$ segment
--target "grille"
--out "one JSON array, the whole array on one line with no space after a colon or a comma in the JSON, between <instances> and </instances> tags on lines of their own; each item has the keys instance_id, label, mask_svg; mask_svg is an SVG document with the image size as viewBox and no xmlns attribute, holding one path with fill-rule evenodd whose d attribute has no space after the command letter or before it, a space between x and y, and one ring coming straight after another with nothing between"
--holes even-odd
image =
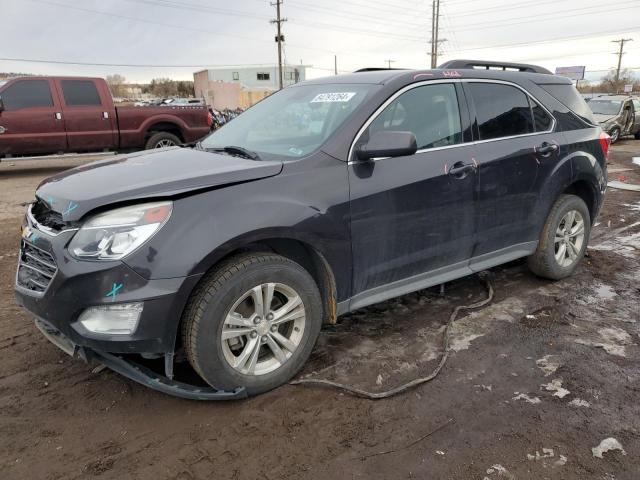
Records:
<instances>
[{"instance_id":1,"label":"grille","mask_svg":"<svg viewBox=\"0 0 640 480\"><path fill-rule=\"evenodd\" d=\"M57 267L54 259L50 254L31 245L23 241L21 247L16 281L19 286L37 293L44 293L57 271Z\"/></svg>"},{"instance_id":2,"label":"grille","mask_svg":"<svg viewBox=\"0 0 640 480\"><path fill-rule=\"evenodd\" d=\"M63 220L63 219L61 214L50 209L48 207L45 203L38 199L33 205L31 209L31 213L36 221L41 225L56 231L60 231L68 225Z\"/></svg>"}]
</instances>

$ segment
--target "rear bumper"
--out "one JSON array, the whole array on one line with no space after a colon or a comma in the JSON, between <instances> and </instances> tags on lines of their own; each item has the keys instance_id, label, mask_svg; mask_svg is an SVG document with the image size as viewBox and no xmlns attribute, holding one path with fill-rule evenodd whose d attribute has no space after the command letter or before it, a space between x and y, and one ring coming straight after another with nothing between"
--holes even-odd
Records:
<instances>
[{"instance_id":1,"label":"rear bumper","mask_svg":"<svg viewBox=\"0 0 640 480\"><path fill-rule=\"evenodd\" d=\"M163 393L182 398L194 400L228 400L246 398L248 394L244 388L239 388L233 391L223 391L208 387L196 386L177 381L154 371L121 355L114 354L92 349L88 347L77 345L54 327L41 319L36 319L36 325L46 338L71 356L80 358L86 361L96 361L116 372L140 384Z\"/></svg>"}]
</instances>

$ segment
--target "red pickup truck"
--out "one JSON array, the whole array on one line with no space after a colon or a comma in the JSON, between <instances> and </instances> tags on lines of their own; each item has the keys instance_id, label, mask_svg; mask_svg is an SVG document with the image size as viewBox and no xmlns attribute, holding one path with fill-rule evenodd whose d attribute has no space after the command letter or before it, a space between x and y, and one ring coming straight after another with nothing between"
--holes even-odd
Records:
<instances>
[{"instance_id":1,"label":"red pickup truck","mask_svg":"<svg viewBox=\"0 0 640 480\"><path fill-rule=\"evenodd\" d=\"M106 81L99 78L73 77L19 77L0 84L0 157L30 154L47 154L67 152L84 152L112 150L136 150L165 147L195 141L209 133L212 119L206 106L183 106L115 107Z\"/></svg>"}]
</instances>

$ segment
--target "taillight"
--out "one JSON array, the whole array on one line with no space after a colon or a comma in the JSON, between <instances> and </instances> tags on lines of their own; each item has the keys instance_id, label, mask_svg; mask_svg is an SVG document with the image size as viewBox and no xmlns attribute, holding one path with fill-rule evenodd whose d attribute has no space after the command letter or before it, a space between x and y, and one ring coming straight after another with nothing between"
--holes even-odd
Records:
<instances>
[{"instance_id":1,"label":"taillight","mask_svg":"<svg viewBox=\"0 0 640 480\"><path fill-rule=\"evenodd\" d=\"M599 141L605 160L608 160L609 149L611 142L611 137L605 132L601 132L599 137Z\"/></svg>"},{"instance_id":2,"label":"taillight","mask_svg":"<svg viewBox=\"0 0 640 480\"><path fill-rule=\"evenodd\" d=\"M207 113L207 123L209 127L211 127L213 123L213 116L209 110Z\"/></svg>"}]
</instances>

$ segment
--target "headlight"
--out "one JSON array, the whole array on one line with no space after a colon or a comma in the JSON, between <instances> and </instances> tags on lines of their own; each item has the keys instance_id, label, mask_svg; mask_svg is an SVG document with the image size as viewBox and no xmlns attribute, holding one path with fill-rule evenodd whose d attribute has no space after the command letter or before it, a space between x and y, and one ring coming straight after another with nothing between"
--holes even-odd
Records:
<instances>
[{"instance_id":1,"label":"headlight","mask_svg":"<svg viewBox=\"0 0 640 480\"><path fill-rule=\"evenodd\" d=\"M118 260L132 252L152 237L168 220L172 211L172 202L166 201L142 204L121 208L93 216L87 220L73 238L69 246L69 251L75 258L83 260Z\"/></svg>"}]
</instances>

